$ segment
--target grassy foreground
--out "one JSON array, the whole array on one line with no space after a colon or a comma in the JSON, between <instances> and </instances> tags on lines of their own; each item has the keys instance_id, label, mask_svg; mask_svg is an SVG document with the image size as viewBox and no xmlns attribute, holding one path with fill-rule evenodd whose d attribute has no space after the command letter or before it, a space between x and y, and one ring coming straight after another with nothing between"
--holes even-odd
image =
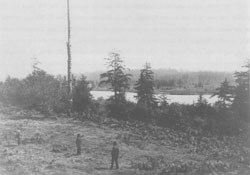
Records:
<instances>
[{"instance_id":1,"label":"grassy foreground","mask_svg":"<svg viewBox=\"0 0 250 175\"><path fill-rule=\"evenodd\" d=\"M27 111L12 107L6 107L0 106L0 175L7 175L84 175L137 175L150 174L154 175L158 174L165 175L202 175L208 174L219 175L226 174L230 175L237 174L246 175L250 174L250 149L247 143L241 143L237 138L224 138L223 141L213 138L199 138L194 135L164 129L154 126L137 123L119 122L115 120L105 119L100 123L94 122L87 120L80 122L71 118L63 118L52 116L46 118L37 112ZM120 170L109 170L110 162L110 152L113 140L117 140L120 147ZM82 134L82 155L76 156L75 138L78 133ZM19 130L21 134L21 145L17 145L16 133Z\"/></svg>"}]
</instances>

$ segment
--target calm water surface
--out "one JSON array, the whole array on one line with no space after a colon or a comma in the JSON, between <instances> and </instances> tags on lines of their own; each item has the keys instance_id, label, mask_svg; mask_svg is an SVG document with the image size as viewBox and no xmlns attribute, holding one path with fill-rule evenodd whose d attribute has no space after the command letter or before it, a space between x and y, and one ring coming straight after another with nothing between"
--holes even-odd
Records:
<instances>
[{"instance_id":1,"label":"calm water surface","mask_svg":"<svg viewBox=\"0 0 250 175\"><path fill-rule=\"evenodd\" d=\"M197 102L199 95L167 95L168 101L168 103L174 103L174 102L182 104L193 104L193 102ZM92 96L93 94L94 99L97 99L101 97L105 99L108 99L112 94L113 96L113 92L109 91L91 91ZM129 101L136 102L136 100L134 96L137 94L132 92L127 92L126 95L126 99ZM211 98L210 99L211 95L203 95L203 96L208 102L208 103L212 104L216 102L218 98L216 97ZM156 97L159 98L159 96L162 94L156 94Z\"/></svg>"}]
</instances>

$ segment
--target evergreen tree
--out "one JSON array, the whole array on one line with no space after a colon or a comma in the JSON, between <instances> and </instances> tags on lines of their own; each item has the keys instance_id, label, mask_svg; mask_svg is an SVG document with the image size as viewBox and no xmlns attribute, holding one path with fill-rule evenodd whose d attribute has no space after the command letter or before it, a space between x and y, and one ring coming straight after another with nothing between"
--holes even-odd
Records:
<instances>
[{"instance_id":1,"label":"evergreen tree","mask_svg":"<svg viewBox=\"0 0 250 175\"><path fill-rule=\"evenodd\" d=\"M160 102L160 106L161 108L165 108L169 105L168 100L171 100L169 99L168 99L166 94L161 94L159 97Z\"/></svg>"},{"instance_id":2,"label":"evergreen tree","mask_svg":"<svg viewBox=\"0 0 250 175\"><path fill-rule=\"evenodd\" d=\"M157 101L154 95L154 79L153 72L151 69L151 68L150 64L146 63L144 68L141 70L139 79L138 80L135 85L135 90L137 91L137 95L135 96L137 99L137 105L142 107L148 111L149 113L153 111L157 105Z\"/></svg>"},{"instance_id":3,"label":"evergreen tree","mask_svg":"<svg viewBox=\"0 0 250 175\"><path fill-rule=\"evenodd\" d=\"M123 64L123 61L118 53L110 53L110 57L106 58L108 67L109 69L108 71L100 75L101 81L100 80L100 85L104 84L109 85L110 85L110 91L111 89L114 93L113 100L114 98L115 103L117 103L120 99L121 101L125 100L125 92L128 88L129 89L130 74L124 74L125 68Z\"/></svg>"},{"instance_id":4,"label":"evergreen tree","mask_svg":"<svg viewBox=\"0 0 250 175\"><path fill-rule=\"evenodd\" d=\"M109 111L109 116L121 119L123 119L127 117L126 104L125 93L128 88L129 90L129 83L131 75L125 73L125 66L123 65L123 61L118 53L111 53L109 58L106 58L107 62L107 65L109 69L108 71L100 75L101 81L100 80L100 85L105 84L105 85L109 85L111 87L109 89L114 92L114 95L110 97L108 101L107 108Z\"/></svg>"},{"instance_id":5,"label":"evergreen tree","mask_svg":"<svg viewBox=\"0 0 250 175\"><path fill-rule=\"evenodd\" d=\"M206 118L209 114L213 113L211 112L213 111L211 106L203 96L203 95L201 92L198 98L196 103L194 104L195 108L195 114L203 118Z\"/></svg>"},{"instance_id":6,"label":"evergreen tree","mask_svg":"<svg viewBox=\"0 0 250 175\"><path fill-rule=\"evenodd\" d=\"M242 66L248 70L244 71L238 72L235 73L236 81L237 84L235 90L235 97L233 101L233 108L238 111L240 115L242 118L243 122L249 122L250 118L250 108L249 97L250 99L249 93L250 95L249 88L249 82L250 66L249 59L248 62L245 66Z\"/></svg>"},{"instance_id":7,"label":"evergreen tree","mask_svg":"<svg viewBox=\"0 0 250 175\"><path fill-rule=\"evenodd\" d=\"M198 99L197 98L197 103L195 104L198 108L200 106L207 105L208 104L207 100L204 98L202 93L200 93Z\"/></svg>"},{"instance_id":8,"label":"evergreen tree","mask_svg":"<svg viewBox=\"0 0 250 175\"><path fill-rule=\"evenodd\" d=\"M219 107L224 108L228 108L232 102L233 98L233 91L234 87L228 84L230 83L228 82L226 78L223 83L222 81L220 88L216 88L216 91L211 97L217 96L219 100L217 103L218 106L219 104Z\"/></svg>"},{"instance_id":9,"label":"evergreen tree","mask_svg":"<svg viewBox=\"0 0 250 175\"><path fill-rule=\"evenodd\" d=\"M75 84L73 90L73 106L72 106L74 111L78 112L82 112L88 109L91 103L92 97L91 93L90 95L91 88L89 86L89 82L87 81L85 76L83 76L78 80L73 80L75 81L74 84Z\"/></svg>"}]
</instances>

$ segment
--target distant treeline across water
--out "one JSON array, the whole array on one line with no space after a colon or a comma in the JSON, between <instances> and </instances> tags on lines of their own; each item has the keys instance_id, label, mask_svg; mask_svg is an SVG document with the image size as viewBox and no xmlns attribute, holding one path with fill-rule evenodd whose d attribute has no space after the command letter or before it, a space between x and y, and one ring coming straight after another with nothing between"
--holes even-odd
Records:
<instances>
[{"instance_id":1,"label":"distant treeline across water","mask_svg":"<svg viewBox=\"0 0 250 175\"><path fill-rule=\"evenodd\" d=\"M192 104L198 100L199 96L200 95L172 95L166 94L168 101L168 103L172 103L187 104ZM96 99L100 98L107 99L114 94L110 91L91 91L92 96L93 94L94 99ZM136 98L135 97L136 93L132 92L127 92L126 94L126 98L127 100L132 102L136 102ZM211 104L215 103L218 99L216 96L211 98L211 95L203 95L203 98L207 100L207 102ZM159 99L159 97L163 94L161 93L162 94L158 94L154 95Z\"/></svg>"},{"instance_id":2,"label":"distant treeline across water","mask_svg":"<svg viewBox=\"0 0 250 175\"><path fill-rule=\"evenodd\" d=\"M222 81L223 82L226 78L232 86L235 82L233 72L224 72L202 71L195 72L187 71L179 71L172 69L152 69L154 73L154 87L156 92L162 91L171 94L183 94L187 95L194 94L199 94L199 92L210 93L215 92L215 89L219 87ZM100 90L107 89L110 87L104 86L99 86L100 80L100 74L105 73L101 71L95 71L97 72L86 73L84 74L91 83L95 90ZM140 70L132 70L125 72L132 75L130 83L130 91L134 91L134 86L140 75Z\"/></svg>"}]
</instances>

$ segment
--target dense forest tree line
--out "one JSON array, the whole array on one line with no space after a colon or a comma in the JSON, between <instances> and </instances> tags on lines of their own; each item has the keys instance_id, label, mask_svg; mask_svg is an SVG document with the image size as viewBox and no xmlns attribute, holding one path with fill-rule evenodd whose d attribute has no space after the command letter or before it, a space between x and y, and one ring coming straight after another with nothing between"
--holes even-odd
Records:
<instances>
[{"instance_id":1,"label":"dense forest tree line","mask_svg":"<svg viewBox=\"0 0 250 175\"><path fill-rule=\"evenodd\" d=\"M152 69L154 73L154 81L155 87L153 87L157 90L169 90L178 89L187 90L191 90L195 91L193 93L201 91L205 92L210 93L214 92L215 90L225 78L227 79L230 84L234 85L235 83L235 78L233 72L223 72L201 71L197 72L185 71L179 71L172 69ZM87 74L86 72L87 79L92 82L93 86L96 89L102 87L103 89L103 83L100 87L99 85L100 79L99 74L104 73L102 72L88 72ZM128 72L132 75L131 77L130 86L130 90L135 90L134 86L140 75L140 70L131 70Z\"/></svg>"},{"instance_id":2,"label":"dense forest tree line","mask_svg":"<svg viewBox=\"0 0 250 175\"><path fill-rule=\"evenodd\" d=\"M111 53L107 59L107 71L100 75L100 85L108 87L115 94L106 100L102 99L94 100L91 95L92 86L85 76L72 76L73 94L73 98L72 107L69 103L69 97L67 91L67 82L65 77L51 75L39 68L37 64L33 64L33 72L23 79L19 79L8 77L5 81L0 83L0 99L3 103L18 106L27 109L32 109L37 110L47 115L53 113L70 115L73 114L83 117L88 116L90 119L97 120L101 118L110 117L122 120L138 120L153 123L160 126L188 132L195 130L199 133L210 135L212 134L221 135L234 135L240 133L249 128L249 120L250 116L249 109L249 62L244 66L242 71L234 73L235 81L233 84L225 77L217 87L213 95L218 97L219 100L214 104L208 104L201 93L195 104L188 105L173 103L169 104L166 94L162 96L159 100L154 97L157 76L148 62L140 71L138 77L134 84L131 83L134 74L129 74L120 55L116 53ZM131 84L136 92L137 103L133 103L126 100L125 95L127 91L131 88Z\"/></svg>"},{"instance_id":3,"label":"dense forest tree line","mask_svg":"<svg viewBox=\"0 0 250 175\"><path fill-rule=\"evenodd\" d=\"M9 104L21 107L27 109L33 109L41 112L47 115L54 113L66 113L70 111L69 107L71 106L69 100L68 90L68 86L66 77L60 76L54 76L47 73L43 70L38 67L38 62L35 62L33 66L33 72L23 79L20 79L8 77L6 78L5 82L1 82L0 87L0 100L5 104ZM91 103L92 97L90 93L90 88L88 84L90 84L86 81L86 77L82 76L80 78L72 77L74 86L73 91L73 103L72 110L79 112L84 111Z\"/></svg>"},{"instance_id":4,"label":"dense forest tree line","mask_svg":"<svg viewBox=\"0 0 250 175\"><path fill-rule=\"evenodd\" d=\"M136 93L137 103L134 105L125 100L112 104L113 108L109 108L111 112L116 110L123 111L121 115L115 112L118 116L112 116L118 118L127 120L128 118L137 120L141 120L145 122L152 122L164 127L170 127L176 129L187 130L191 128L198 130L203 134L218 134L225 135L236 134L248 128L249 118L249 63L244 67L248 70L240 72L236 72L234 75L236 79L235 83L231 83L225 78L223 82L216 88L214 94L211 96L218 96L218 101L214 104L208 104L201 93L196 103L189 105L175 104L177 103L168 104L166 96L162 96L160 103L154 97L155 84L154 83L154 73L148 63L140 72L139 77L134 86ZM120 109L122 105L123 110Z\"/></svg>"}]
</instances>

